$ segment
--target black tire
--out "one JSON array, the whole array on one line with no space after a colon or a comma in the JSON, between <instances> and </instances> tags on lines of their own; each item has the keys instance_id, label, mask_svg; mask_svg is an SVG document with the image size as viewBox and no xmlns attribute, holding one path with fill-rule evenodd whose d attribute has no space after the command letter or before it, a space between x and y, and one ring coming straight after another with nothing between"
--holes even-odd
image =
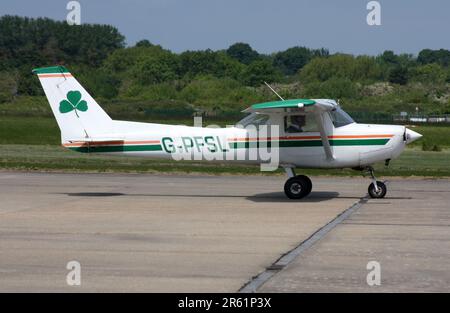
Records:
<instances>
[{"instance_id":1,"label":"black tire","mask_svg":"<svg viewBox=\"0 0 450 313\"><path fill-rule=\"evenodd\" d=\"M371 198L384 198L387 192L387 188L385 184L383 182L379 181L377 181L377 186L379 190L378 194L375 189L375 187L373 183L370 184L368 188L368 192Z\"/></svg>"},{"instance_id":2,"label":"black tire","mask_svg":"<svg viewBox=\"0 0 450 313\"><path fill-rule=\"evenodd\" d=\"M302 175L300 175L288 179L285 184L284 186L284 190L287 197L291 199L300 199L306 196L311 192L312 188L312 183L310 179L306 176Z\"/></svg>"},{"instance_id":3,"label":"black tire","mask_svg":"<svg viewBox=\"0 0 450 313\"><path fill-rule=\"evenodd\" d=\"M313 188L312 182L309 177L308 177L304 175L298 175L295 177L302 179L304 179L306 182L308 187L307 190L307 196L312 190L312 186Z\"/></svg>"}]
</instances>

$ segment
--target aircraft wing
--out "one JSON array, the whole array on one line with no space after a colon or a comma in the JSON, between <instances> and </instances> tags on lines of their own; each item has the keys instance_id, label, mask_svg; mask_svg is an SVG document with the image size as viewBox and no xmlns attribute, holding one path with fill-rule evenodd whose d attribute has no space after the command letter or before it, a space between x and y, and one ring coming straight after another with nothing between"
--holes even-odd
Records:
<instances>
[{"instance_id":1,"label":"aircraft wing","mask_svg":"<svg viewBox=\"0 0 450 313\"><path fill-rule=\"evenodd\" d=\"M327 99L293 99L291 100L275 101L255 104L245 110L244 112L265 112L269 113L270 111L275 112L279 111L283 111L287 109L291 109L311 107L323 111L328 111L332 110L339 105L333 100Z\"/></svg>"}]
</instances>

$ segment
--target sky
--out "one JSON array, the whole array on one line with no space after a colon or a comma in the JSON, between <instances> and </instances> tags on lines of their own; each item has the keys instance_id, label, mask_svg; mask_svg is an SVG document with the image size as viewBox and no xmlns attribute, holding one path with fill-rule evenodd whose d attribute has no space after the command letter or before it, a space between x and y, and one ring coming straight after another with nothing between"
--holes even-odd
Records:
<instances>
[{"instance_id":1,"label":"sky","mask_svg":"<svg viewBox=\"0 0 450 313\"><path fill-rule=\"evenodd\" d=\"M450 0L379 0L381 7L381 26L369 26L365 20L369 11L366 7L370 0L116 0L79 0L81 7L81 23L113 24L126 38L126 44L132 45L142 38L176 52L191 50L211 49L216 50L225 49L235 42L247 42L260 53L270 53L283 50L295 46L305 46L311 48L326 48L333 52L376 55L386 50L392 50L397 53L409 53L416 54L424 48L435 49L450 49L450 42L448 33L450 29ZM0 15L6 14L33 17L47 17L58 20L65 20L68 13L66 6L69 0L0 0Z\"/></svg>"}]
</instances>

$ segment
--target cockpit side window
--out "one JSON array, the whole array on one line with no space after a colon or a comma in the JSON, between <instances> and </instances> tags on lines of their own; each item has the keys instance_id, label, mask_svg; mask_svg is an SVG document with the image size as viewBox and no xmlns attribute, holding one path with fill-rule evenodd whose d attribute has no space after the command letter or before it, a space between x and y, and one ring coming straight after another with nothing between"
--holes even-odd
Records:
<instances>
[{"instance_id":1,"label":"cockpit side window","mask_svg":"<svg viewBox=\"0 0 450 313\"><path fill-rule=\"evenodd\" d=\"M329 112L330 116L330 117L335 128L338 128L349 124L354 123L354 120L344 111L340 108L336 108L335 110Z\"/></svg>"},{"instance_id":2,"label":"cockpit side window","mask_svg":"<svg viewBox=\"0 0 450 313\"><path fill-rule=\"evenodd\" d=\"M315 118L313 114L302 114L298 115L289 115L284 118L285 133L290 133L311 132L318 132L319 130Z\"/></svg>"},{"instance_id":3,"label":"cockpit side window","mask_svg":"<svg viewBox=\"0 0 450 313\"><path fill-rule=\"evenodd\" d=\"M246 127L250 125L253 125L257 127L261 125L267 125L269 120L269 115L263 114L251 113L251 114L247 116L240 121L235 125L239 126Z\"/></svg>"}]
</instances>

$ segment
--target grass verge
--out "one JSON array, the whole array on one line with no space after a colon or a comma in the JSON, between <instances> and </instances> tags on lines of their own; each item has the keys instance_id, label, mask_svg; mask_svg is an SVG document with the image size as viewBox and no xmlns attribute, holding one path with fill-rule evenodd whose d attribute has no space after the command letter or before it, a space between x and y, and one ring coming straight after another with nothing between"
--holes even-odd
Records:
<instances>
[{"instance_id":1,"label":"grass verge","mask_svg":"<svg viewBox=\"0 0 450 313\"><path fill-rule=\"evenodd\" d=\"M94 155L81 154L67 150L59 146L43 145L0 145L0 168L14 170L58 171L79 172L124 172L153 173L199 173L216 175L223 174L254 174L273 175L273 172L260 172L259 166L224 163L204 163L190 161L178 162L171 160L152 160L147 158L137 157ZM441 152L425 152L418 149L408 149L397 159L392 161L388 168L381 164L376 166L377 176L404 176L450 177L450 151L446 150ZM362 173L349 169L328 170L324 169L318 170L306 169L297 171L309 175L358 176ZM279 169L275 174L283 172Z\"/></svg>"}]
</instances>

